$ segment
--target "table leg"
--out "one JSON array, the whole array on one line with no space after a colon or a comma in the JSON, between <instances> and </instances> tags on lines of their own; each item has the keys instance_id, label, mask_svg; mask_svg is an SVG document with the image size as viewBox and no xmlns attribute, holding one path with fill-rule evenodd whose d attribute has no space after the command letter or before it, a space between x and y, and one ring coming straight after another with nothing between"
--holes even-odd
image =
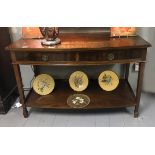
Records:
<instances>
[{"instance_id":1,"label":"table leg","mask_svg":"<svg viewBox=\"0 0 155 155\"><path fill-rule=\"evenodd\" d=\"M33 66L34 70L34 74L36 77L39 73L39 66Z\"/></svg>"},{"instance_id":2,"label":"table leg","mask_svg":"<svg viewBox=\"0 0 155 155\"><path fill-rule=\"evenodd\" d=\"M139 65L138 79L137 84L136 99L136 104L134 112L134 117L137 118L139 114L139 106L141 94L142 88L143 78L145 63L144 62L140 62Z\"/></svg>"},{"instance_id":3,"label":"table leg","mask_svg":"<svg viewBox=\"0 0 155 155\"><path fill-rule=\"evenodd\" d=\"M125 79L128 80L129 74L129 72L130 64L125 64Z\"/></svg>"},{"instance_id":4,"label":"table leg","mask_svg":"<svg viewBox=\"0 0 155 155\"><path fill-rule=\"evenodd\" d=\"M19 66L20 65L14 64L13 67L16 79L17 83L17 85L19 93L20 102L21 102L23 109L23 114L26 119L28 117L28 113L25 102L25 97L24 93L22 80L21 75L20 69Z\"/></svg>"}]
</instances>

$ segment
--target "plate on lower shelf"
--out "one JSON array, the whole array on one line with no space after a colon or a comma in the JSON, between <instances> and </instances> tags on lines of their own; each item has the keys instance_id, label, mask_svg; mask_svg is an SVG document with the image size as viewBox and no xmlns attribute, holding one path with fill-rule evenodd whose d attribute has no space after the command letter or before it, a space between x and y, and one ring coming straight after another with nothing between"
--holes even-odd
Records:
<instances>
[{"instance_id":1,"label":"plate on lower shelf","mask_svg":"<svg viewBox=\"0 0 155 155\"><path fill-rule=\"evenodd\" d=\"M74 95L70 95L67 100L67 104L72 108L83 108L87 106L90 102L90 98L86 95L82 94L72 94Z\"/></svg>"},{"instance_id":2,"label":"plate on lower shelf","mask_svg":"<svg viewBox=\"0 0 155 155\"><path fill-rule=\"evenodd\" d=\"M53 90L55 86L55 84L54 80L50 75L46 74L41 74L37 76L33 81L32 86L33 84L33 89L37 94L42 95L46 95L50 94Z\"/></svg>"},{"instance_id":3,"label":"plate on lower shelf","mask_svg":"<svg viewBox=\"0 0 155 155\"><path fill-rule=\"evenodd\" d=\"M119 84L119 79L116 73L112 71L106 70L108 71L104 71L99 75L98 82L101 88L106 91L112 91L116 89Z\"/></svg>"},{"instance_id":4,"label":"plate on lower shelf","mask_svg":"<svg viewBox=\"0 0 155 155\"><path fill-rule=\"evenodd\" d=\"M69 82L71 88L75 91L82 91L86 89L88 85L89 81L87 76L84 72L80 71L77 71L75 72L70 75Z\"/></svg>"}]
</instances>

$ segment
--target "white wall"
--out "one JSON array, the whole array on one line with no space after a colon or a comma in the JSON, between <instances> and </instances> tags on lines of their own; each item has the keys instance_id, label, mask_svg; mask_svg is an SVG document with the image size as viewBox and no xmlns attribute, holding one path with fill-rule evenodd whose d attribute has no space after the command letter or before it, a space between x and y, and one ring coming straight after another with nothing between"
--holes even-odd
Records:
<instances>
[{"instance_id":1,"label":"white wall","mask_svg":"<svg viewBox=\"0 0 155 155\"><path fill-rule=\"evenodd\" d=\"M152 47L150 48L148 48L147 61L145 68L144 76L143 89L144 91L153 92L155 93L155 27L141 27L143 28L139 28L139 32L138 33L145 39L152 44Z\"/></svg>"}]
</instances>

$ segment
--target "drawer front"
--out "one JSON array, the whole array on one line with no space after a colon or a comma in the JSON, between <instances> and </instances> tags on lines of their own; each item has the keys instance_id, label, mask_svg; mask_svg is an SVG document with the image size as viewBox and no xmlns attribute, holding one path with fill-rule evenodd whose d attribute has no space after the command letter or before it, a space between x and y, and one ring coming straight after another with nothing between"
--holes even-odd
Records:
<instances>
[{"instance_id":1,"label":"drawer front","mask_svg":"<svg viewBox=\"0 0 155 155\"><path fill-rule=\"evenodd\" d=\"M17 52L15 53L16 61L28 61L41 62L56 61L74 61L76 60L76 56L73 52L72 54L68 52L60 52L56 53L52 52L53 53L47 52Z\"/></svg>"},{"instance_id":2,"label":"drawer front","mask_svg":"<svg viewBox=\"0 0 155 155\"><path fill-rule=\"evenodd\" d=\"M15 52L16 61L25 62L66 62L68 61L73 62L79 62L77 63L84 62L112 62L121 61L119 62L136 61L145 61L146 59L146 49L134 49L130 50L129 49L125 50L114 50L96 51L81 51L55 52L35 52L37 51L31 52Z\"/></svg>"},{"instance_id":3,"label":"drawer front","mask_svg":"<svg viewBox=\"0 0 155 155\"><path fill-rule=\"evenodd\" d=\"M145 61L146 59L146 50L144 49L138 49L136 50L112 50L104 51L88 52L83 52L79 53L79 60L82 61L114 61L123 60L121 61L130 60L136 60Z\"/></svg>"}]
</instances>

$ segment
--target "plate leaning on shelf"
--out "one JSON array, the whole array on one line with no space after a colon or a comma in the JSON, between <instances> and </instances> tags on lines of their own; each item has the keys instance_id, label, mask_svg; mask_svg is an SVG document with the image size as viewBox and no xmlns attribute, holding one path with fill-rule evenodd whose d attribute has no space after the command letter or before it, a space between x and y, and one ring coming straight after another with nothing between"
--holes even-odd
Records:
<instances>
[{"instance_id":1,"label":"plate leaning on shelf","mask_svg":"<svg viewBox=\"0 0 155 155\"><path fill-rule=\"evenodd\" d=\"M108 71L104 71L99 75L98 79L98 82L101 88L106 91L112 91L117 88L117 87L119 83L119 79L116 73L112 71L106 70Z\"/></svg>"},{"instance_id":2,"label":"plate leaning on shelf","mask_svg":"<svg viewBox=\"0 0 155 155\"><path fill-rule=\"evenodd\" d=\"M84 72L80 71L75 71L77 72L74 72L70 75L69 82L71 88L75 91L82 91L86 89L88 85L89 81L87 76Z\"/></svg>"},{"instance_id":3,"label":"plate leaning on shelf","mask_svg":"<svg viewBox=\"0 0 155 155\"><path fill-rule=\"evenodd\" d=\"M33 81L32 86L33 84L33 89L37 94L42 95L46 95L50 94L53 90L55 86L55 84L54 80L50 75L46 74L41 74L37 76Z\"/></svg>"}]
</instances>

